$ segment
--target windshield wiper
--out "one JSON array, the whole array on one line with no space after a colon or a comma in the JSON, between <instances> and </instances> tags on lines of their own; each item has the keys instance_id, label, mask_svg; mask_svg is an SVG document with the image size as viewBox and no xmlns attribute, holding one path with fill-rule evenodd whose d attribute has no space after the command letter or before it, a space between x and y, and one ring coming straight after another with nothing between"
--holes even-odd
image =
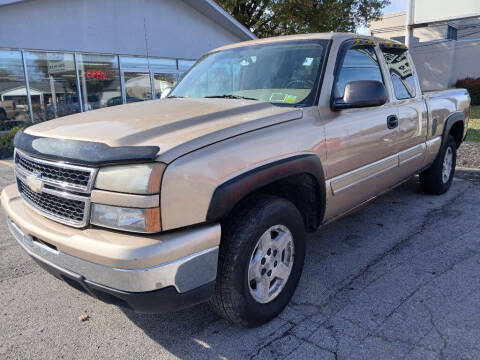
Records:
<instances>
[{"instance_id":1,"label":"windshield wiper","mask_svg":"<svg viewBox=\"0 0 480 360\"><path fill-rule=\"evenodd\" d=\"M259 101L259 99L255 98L241 96L237 95L229 94L221 94L223 95L219 95L205 96L205 98L218 98L233 99L237 99L252 100Z\"/></svg>"},{"instance_id":2,"label":"windshield wiper","mask_svg":"<svg viewBox=\"0 0 480 360\"><path fill-rule=\"evenodd\" d=\"M170 96L165 97L167 98L186 98L183 96L179 96L174 95Z\"/></svg>"}]
</instances>

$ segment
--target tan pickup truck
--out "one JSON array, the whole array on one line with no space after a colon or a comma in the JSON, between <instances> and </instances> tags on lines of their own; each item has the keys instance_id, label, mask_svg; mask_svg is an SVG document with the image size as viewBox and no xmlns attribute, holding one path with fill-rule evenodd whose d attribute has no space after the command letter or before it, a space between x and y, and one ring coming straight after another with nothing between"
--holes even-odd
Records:
<instances>
[{"instance_id":1,"label":"tan pickup truck","mask_svg":"<svg viewBox=\"0 0 480 360\"><path fill-rule=\"evenodd\" d=\"M214 311L232 322L252 327L266 322L281 312L292 296L301 275L305 254L306 234L346 214L417 174L424 193L441 194L449 189L455 170L456 152L466 133L470 101L467 91L460 89L422 94L412 61L404 45L371 37L332 33L282 37L235 44L214 50L202 57L165 99L118 106L69 116L32 126L15 136L15 184L4 188L1 197L11 231L23 248L43 267L76 288L105 301L141 312L171 311L209 300Z\"/></svg>"},{"instance_id":2,"label":"tan pickup truck","mask_svg":"<svg viewBox=\"0 0 480 360\"><path fill-rule=\"evenodd\" d=\"M13 119L15 115L17 112L16 105L14 100L3 100L3 102L0 98L0 121L3 121Z\"/></svg>"}]
</instances>

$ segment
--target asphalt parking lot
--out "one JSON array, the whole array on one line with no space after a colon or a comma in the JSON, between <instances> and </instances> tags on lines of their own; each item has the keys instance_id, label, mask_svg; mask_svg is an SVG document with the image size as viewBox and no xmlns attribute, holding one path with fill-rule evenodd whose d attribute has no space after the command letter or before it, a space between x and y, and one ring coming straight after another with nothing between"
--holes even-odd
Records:
<instances>
[{"instance_id":1,"label":"asphalt parking lot","mask_svg":"<svg viewBox=\"0 0 480 360\"><path fill-rule=\"evenodd\" d=\"M155 315L139 315L102 303L79 292L44 272L26 255L8 232L3 213L0 222L0 359L9 359L297 359L479 359L480 349L480 175L470 172L458 172L450 191L442 196L429 196L419 193L417 181L413 179L355 214L327 226L309 237L304 273L292 302L277 320L257 329L244 329L233 326L215 316L205 304L176 313ZM0 166L0 188L13 182L12 169L3 162ZM78 320L83 313L89 316L87 322Z\"/></svg>"}]
</instances>

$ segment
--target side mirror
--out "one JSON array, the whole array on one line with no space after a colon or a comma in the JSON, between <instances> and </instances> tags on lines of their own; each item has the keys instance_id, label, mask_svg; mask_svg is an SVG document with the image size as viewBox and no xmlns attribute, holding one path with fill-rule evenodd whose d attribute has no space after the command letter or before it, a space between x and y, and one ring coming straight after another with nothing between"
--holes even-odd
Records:
<instances>
[{"instance_id":1,"label":"side mirror","mask_svg":"<svg viewBox=\"0 0 480 360\"><path fill-rule=\"evenodd\" d=\"M387 100L387 95L385 87L382 82L370 80L362 80L360 81L354 81L346 84L343 98L338 98L334 100L332 106L333 110L340 110L345 109L378 106L385 104Z\"/></svg>"},{"instance_id":2,"label":"side mirror","mask_svg":"<svg viewBox=\"0 0 480 360\"><path fill-rule=\"evenodd\" d=\"M161 99L163 99L167 97L170 93L172 90L172 88L170 87L168 87L164 89L160 96Z\"/></svg>"}]
</instances>

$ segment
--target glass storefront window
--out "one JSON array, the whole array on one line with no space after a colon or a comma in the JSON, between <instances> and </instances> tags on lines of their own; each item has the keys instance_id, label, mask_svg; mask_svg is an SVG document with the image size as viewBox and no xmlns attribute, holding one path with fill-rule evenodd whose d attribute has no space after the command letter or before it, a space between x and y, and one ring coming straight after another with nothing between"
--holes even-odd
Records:
<instances>
[{"instance_id":1,"label":"glass storefront window","mask_svg":"<svg viewBox=\"0 0 480 360\"><path fill-rule=\"evenodd\" d=\"M21 126L30 122L28 110L28 103L26 87L25 83L22 57L20 51L0 50L0 131L7 131L16 126Z\"/></svg>"},{"instance_id":2,"label":"glass storefront window","mask_svg":"<svg viewBox=\"0 0 480 360\"><path fill-rule=\"evenodd\" d=\"M152 95L151 88L150 73L132 72L124 72L124 80L126 95L126 102L129 103L147 100L152 100Z\"/></svg>"},{"instance_id":3,"label":"glass storefront window","mask_svg":"<svg viewBox=\"0 0 480 360\"><path fill-rule=\"evenodd\" d=\"M81 91L84 106L84 110L92 110L108 106L117 105L122 103L120 84L120 79L118 65L118 57L111 55L79 54L78 61Z\"/></svg>"},{"instance_id":4,"label":"glass storefront window","mask_svg":"<svg viewBox=\"0 0 480 360\"><path fill-rule=\"evenodd\" d=\"M24 55L27 69L33 120L39 122L83 111L91 110L123 103L121 77L124 85L124 93L127 103L160 98L164 91L175 86L181 74L187 71L196 61L192 60L130 56L124 56L93 54L78 54L77 59L79 80L76 76L75 57L73 53L30 51L25 51ZM21 126L26 122L31 123L27 91L24 75L22 51L0 50L0 131L8 130L15 126ZM120 76L119 61L122 69L122 76ZM83 99L83 110L81 105Z\"/></svg>"},{"instance_id":5,"label":"glass storefront window","mask_svg":"<svg viewBox=\"0 0 480 360\"><path fill-rule=\"evenodd\" d=\"M120 56L120 62L122 70L133 70L135 69L161 72L165 71L170 72L176 72L177 68L176 59L158 58L151 58L132 56Z\"/></svg>"},{"instance_id":6,"label":"glass storefront window","mask_svg":"<svg viewBox=\"0 0 480 360\"><path fill-rule=\"evenodd\" d=\"M148 69L148 59L144 57L128 56L120 56L120 62L122 69Z\"/></svg>"},{"instance_id":7,"label":"glass storefront window","mask_svg":"<svg viewBox=\"0 0 480 360\"><path fill-rule=\"evenodd\" d=\"M155 98L160 99L163 91L169 88L173 88L176 85L177 81L177 77L175 74L161 73L154 73Z\"/></svg>"},{"instance_id":8,"label":"glass storefront window","mask_svg":"<svg viewBox=\"0 0 480 360\"><path fill-rule=\"evenodd\" d=\"M172 88L177 82L177 63L175 59L159 58L150 58L131 56L120 56L120 63L122 71L126 95L126 102L128 103L152 99L152 86L151 77L153 77L154 94L154 98L159 98L164 90L168 88Z\"/></svg>"},{"instance_id":9,"label":"glass storefront window","mask_svg":"<svg viewBox=\"0 0 480 360\"><path fill-rule=\"evenodd\" d=\"M74 60L73 54L69 53L39 52L25 52L31 99L34 121L39 122L80 112L81 111L79 102Z\"/></svg>"},{"instance_id":10,"label":"glass storefront window","mask_svg":"<svg viewBox=\"0 0 480 360\"><path fill-rule=\"evenodd\" d=\"M179 72L182 73L186 72L187 71L194 65L196 61L194 60L178 60L178 64Z\"/></svg>"},{"instance_id":11,"label":"glass storefront window","mask_svg":"<svg viewBox=\"0 0 480 360\"><path fill-rule=\"evenodd\" d=\"M155 58L150 58L149 61L149 65L151 70L155 72L166 72L164 71L172 72L176 72L177 70L177 66L176 61L175 59Z\"/></svg>"}]
</instances>

